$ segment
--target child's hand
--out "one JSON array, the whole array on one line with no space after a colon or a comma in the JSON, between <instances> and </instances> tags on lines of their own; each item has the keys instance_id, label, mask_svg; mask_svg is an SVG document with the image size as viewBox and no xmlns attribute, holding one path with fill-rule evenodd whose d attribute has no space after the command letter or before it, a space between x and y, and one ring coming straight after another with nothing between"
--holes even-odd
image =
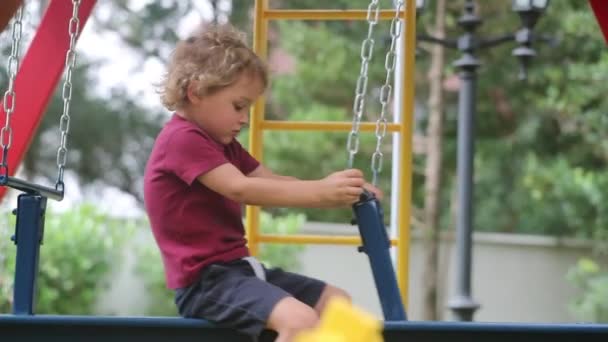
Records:
<instances>
[{"instance_id":1,"label":"child's hand","mask_svg":"<svg viewBox=\"0 0 608 342\"><path fill-rule=\"evenodd\" d=\"M383 198L383 194L382 190L369 183L365 183L363 186L364 189L374 194L377 200L381 201Z\"/></svg>"},{"instance_id":2,"label":"child's hand","mask_svg":"<svg viewBox=\"0 0 608 342\"><path fill-rule=\"evenodd\" d=\"M363 173L359 170L353 168L333 173L321 180L320 198L324 205L333 206L347 206L357 202L362 192L365 182L363 178Z\"/></svg>"}]
</instances>

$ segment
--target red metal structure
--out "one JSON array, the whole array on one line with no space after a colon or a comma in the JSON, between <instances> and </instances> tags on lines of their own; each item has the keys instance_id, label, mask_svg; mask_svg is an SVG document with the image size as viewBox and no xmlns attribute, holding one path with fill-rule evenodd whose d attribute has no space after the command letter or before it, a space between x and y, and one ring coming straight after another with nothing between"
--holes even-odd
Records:
<instances>
[{"instance_id":1,"label":"red metal structure","mask_svg":"<svg viewBox=\"0 0 608 342\"><path fill-rule=\"evenodd\" d=\"M36 34L21 63L15 82L16 100L15 111L11 119L11 123L13 130L13 138L8 160L9 170L9 175L13 175L16 169L20 164L36 131L65 67L65 57L69 45L68 24L72 14L72 1L61 0L63 1L50 1ZM80 33L84 27L97 0L82 0L79 11ZM0 107L0 125L4 126L6 120L4 110ZM0 187L0 201L6 192L6 187Z\"/></svg>"},{"instance_id":2,"label":"red metal structure","mask_svg":"<svg viewBox=\"0 0 608 342\"><path fill-rule=\"evenodd\" d=\"M590 0L589 3L594 12L599 25L603 33L606 43L608 43L608 1L604 0Z\"/></svg>"}]
</instances>

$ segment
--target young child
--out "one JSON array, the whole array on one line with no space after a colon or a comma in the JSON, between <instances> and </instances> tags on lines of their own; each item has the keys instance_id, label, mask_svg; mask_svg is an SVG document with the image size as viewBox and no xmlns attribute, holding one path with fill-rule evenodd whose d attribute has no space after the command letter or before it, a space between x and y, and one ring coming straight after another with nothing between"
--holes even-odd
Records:
<instances>
[{"instance_id":1,"label":"young child","mask_svg":"<svg viewBox=\"0 0 608 342\"><path fill-rule=\"evenodd\" d=\"M248 124L249 108L268 86L267 67L244 42L243 35L229 25L208 27L178 44L172 56L161 90L163 104L174 113L158 135L146 168L144 179L145 206L150 219L153 233L162 255L168 287L176 290L176 303L181 316L207 319L221 326L233 328L255 337L267 328L278 332L277 342L289 341L301 330L313 328L329 299L336 296L349 298L345 291L316 279L276 269L266 269L257 261L249 256L242 221L241 205L326 208L348 206L356 202L364 187L380 196L379 190L364 181L362 173L355 169L339 171L319 180L302 180L275 174L255 160L236 140L236 136Z\"/></svg>"}]
</instances>

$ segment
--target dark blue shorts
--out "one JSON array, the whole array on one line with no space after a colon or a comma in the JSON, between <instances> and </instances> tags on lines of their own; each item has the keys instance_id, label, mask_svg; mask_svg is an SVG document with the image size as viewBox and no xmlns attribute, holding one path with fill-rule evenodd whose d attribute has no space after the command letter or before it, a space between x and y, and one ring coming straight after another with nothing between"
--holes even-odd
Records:
<instances>
[{"instance_id":1,"label":"dark blue shorts","mask_svg":"<svg viewBox=\"0 0 608 342\"><path fill-rule=\"evenodd\" d=\"M283 298L291 296L312 307L316 305L325 286L324 282L301 275L284 271L279 268L265 269L266 281L256 277L252 268L246 260L236 260L229 263L213 264L204 268L199 279L189 287L177 290L175 300L180 315L184 317L205 319L216 324L221 327L231 328L255 337L259 336L266 326L267 321L273 308Z\"/></svg>"}]
</instances>

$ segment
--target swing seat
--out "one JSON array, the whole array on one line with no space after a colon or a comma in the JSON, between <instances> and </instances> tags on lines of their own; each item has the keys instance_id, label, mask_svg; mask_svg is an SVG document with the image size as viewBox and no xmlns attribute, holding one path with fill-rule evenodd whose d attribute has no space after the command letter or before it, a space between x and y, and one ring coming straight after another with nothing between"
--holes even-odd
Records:
<instances>
[{"instance_id":1,"label":"swing seat","mask_svg":"<svg viewBox=\"0 0 608 342\"><path fill-rule=\"evenodd\" d=\"M0 332L4 339L18 341L38 341L43 338L53 340L62 340L100 342L140 341L153 342L211 341L226 342L252 342L248 336L226 328L221 328L205 320L191 319L176 317L129 317L95 316L47 315L0 315ZM258 342L273 342L276 335L270 331L265 331Z\"/></svg>"},{"instance_id":2,"label":"swing seat","mask_svg":"<svg viewBox=\"0 0 608 342\"><path fill-rule=\"evenodd\" d=\"M173 317L115 317L24 315L0 315L0 335L3 341L21 341L25 342L47 340L54 341L59 340L97 342L202 342L252 342L249 337L231 330L217 327L206 321ZM468 342L472 341L483 342L509 342L568 341L585 342L608 341L608 324L528 324L488 323L432 322L409 322L384 322L383 335L385 342L405 342L409 341L424 342ZM270 342L274 340L273 332L265 332L258 342Z\"/></svg>"}]
</instances>

